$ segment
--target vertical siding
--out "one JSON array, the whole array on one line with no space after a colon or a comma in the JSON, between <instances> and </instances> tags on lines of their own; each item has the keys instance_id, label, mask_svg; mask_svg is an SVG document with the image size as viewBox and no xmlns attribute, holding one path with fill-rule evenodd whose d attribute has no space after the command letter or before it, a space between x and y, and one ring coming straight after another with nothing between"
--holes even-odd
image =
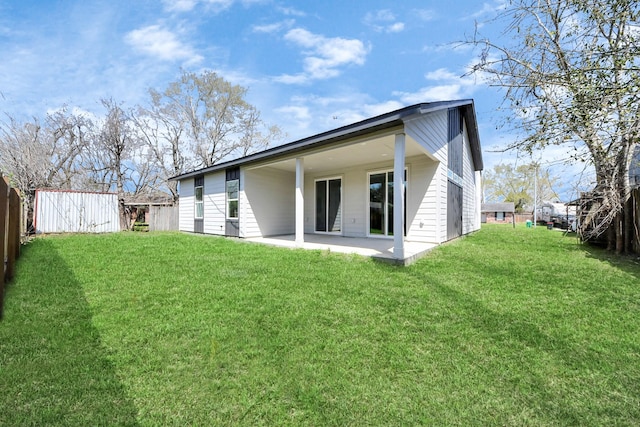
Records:
<instances>
[{"instance_id":1,"label":"vertical siding","mask_svg":"<svg viewBox=\"0 0 640 427\"><path fill-rule=\"evenodd\" d=\"M240 204L241 213L240 232L241 237L253 237L288 234L295 233L295 173L280 170L273 168L266 167L253 169L242 169ZM309 196L305 191L305 199Z\"/></svg>"},{"instance_id":2,"label":"vertical siding","mask_svg":"<svg viewBox=\"0 0 640 427\"><path fill-rule=\"evenodd\" d=\"M480 212L479 187L480 185L479 174L476 173L471 154L471 150L466 126L464 126L463 140L463 179L464 183L463 200L463 234L467 234L480 228Z\"/></svg>"},{"instance_id":3,"label":"vertical siding","mask_svg":"<svg viewBox=\"0 0 640 427\"><path fill-rule=\"evenodd\" d=\"M435 223L435 234L432 241L438 243L446 241L447 195L447 166L448 162L447 147L448 125L448 110L436 112L405 122L405 132L438 161L431 183L434 187L429 189L429 195L423 201L424 206L420 208L426 211L435 209L436 217L432 219Z\"/></svg>"},{"instance_id":4,"label":"vertical siding","mask_svg":"<svg viewBox=\"0 0 640 427\"><path fill-rule=\"evenodd\" d=\"M225 232L226 206L225 189L225 171L220 171L215 173L205 175L204 180L204 190L203 194L204 208L204 227L203 232L206 234L212 234L223 235Z\"/></svg>"},{"instance_id":5,"label":"vertical siding","mask_svg":"<svg viewBox=\"0 0 640 427\"><path fill-rule=\"evenodd\" d=\"M37 190L36 195L34 220L37 233L65 233L69 232L94 233L116 232L120 230L120 226L117 195L113 193L95 193L71 191L59 191Z\"/></svg>"},{"instance_id":6,"label":"vertical siding","mask_svg":"<svg viewBox=\"0 0 640 427\"><path fill-rule=\"evenodd\" d=\"M194 179L192 178L180 180L179 216L179 231L194 232L195 199L194 190Z\"/></svg>"}]
</instances>

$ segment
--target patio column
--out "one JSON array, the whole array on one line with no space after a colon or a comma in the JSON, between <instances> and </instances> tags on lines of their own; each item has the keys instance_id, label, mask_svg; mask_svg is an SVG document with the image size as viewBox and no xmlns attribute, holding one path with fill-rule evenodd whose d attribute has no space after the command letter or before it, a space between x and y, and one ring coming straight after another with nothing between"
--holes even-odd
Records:
<instances>
[{"instance_id":1,"label":"patio column","mask_svg":"<svg viewBox=\"0 0 640 427\"><path fill-rule=\"evenodd\" d=\"M296 182L295 205L295 240L296 246L301 247L304 245L304 158L296 158Z\"/></svg>"},{"instance_id":2,"label":"patio column","mask_svg":"<svg viewBox=\"0 0 640 427\"><path fill-rule=\"evenodd\" d=\"M394 168L393 195L394 193L393 204L393 219L394 245L393 254L396 259L404 259L404 187L405 153L405 133L397 133L395 137Z\"/></svg>"}]
</instances>

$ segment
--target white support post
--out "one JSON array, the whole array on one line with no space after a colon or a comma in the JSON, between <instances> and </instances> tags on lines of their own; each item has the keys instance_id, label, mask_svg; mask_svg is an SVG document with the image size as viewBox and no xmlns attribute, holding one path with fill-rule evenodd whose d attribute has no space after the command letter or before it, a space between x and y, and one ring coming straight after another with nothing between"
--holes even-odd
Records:
<instances>
[{"instance_id":1,"label":"white support post","mask_svg":"<svg viewBox=\"0 0 640 427\"><path fill-rule=\"evenodd\" d=\"M297 247L302 247L304 244L304 158L296 158L296 182L295 205L295 242Z\"/></svg>"},{"instance_id":2,"label":"white support post","mask_svg":"<svg viewBox=\"0 0 640 427\"><path fill-rule=\"evenodd\" d=\"M405 162L405 133L397 133L395 137L394 168L394 191L393 210L394 220L393 224L394 230L394 258L404 260L404 184Z\"/></svg>"}]
</instances>

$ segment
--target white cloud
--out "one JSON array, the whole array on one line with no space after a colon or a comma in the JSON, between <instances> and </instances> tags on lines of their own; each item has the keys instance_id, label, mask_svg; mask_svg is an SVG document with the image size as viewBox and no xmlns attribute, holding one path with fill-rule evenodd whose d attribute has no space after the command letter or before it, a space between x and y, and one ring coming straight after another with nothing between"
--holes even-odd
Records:
<instances>
[{"instance_id":1,"label":"white cloud","mask_svg":"<svg viewBox=\"0 0 640 427\"><path fill-rule=\"evenodd\" d=\"M295 106L289 105L291 106L287 106L281 107L276 109L276 112L287 115L295 120L300 121L308 121L312 118L308 107L304 106Z\"/></svg>"},{"instance_id":2,"label":"white cloud","mask_svg":"<svg viewBox=\"0 0 640 427\"><path fill-rule=\"evenodd\" d=\"M434 20L437 16L435 12L431 10L423 9L417 9L419 10L414 10L414 15L418 17L421 20L427 22Z\"/></svg>"},{"instance_id":3,"label":"white cloud","mask_svg":"<svg viewBox=\"0 0 640 427\"><path fill-rule=\"evenodd\" d=\"M428 102L466 98L464 97L461 85L457 84L449 84L445 85L438 85L421 88L416 92L411 93L403 92L394 92L393 95L399 97L404 103L411 104L415 104L424 102Z\"/></svg>"},{"instance_id":4,"label":"white cloud","mask_svg":"<svg viewBox=\"0 0 640 427\"><path fill-rule=\"evenodd\" d=\"M172 12L188 12L194 9L199 4L203 4L204 6L217 12L227 9L233 5L234 0L163 0L165 10Z\"/></svg>"},{"instance_id":5,"label":"white cloud","mask_svg":"<svg viewBox=\"0 0 640 427\"><path fill-rule=\"evenodd\" d=\"M391 100L380 103L367 105L363 106L363 111L367 117L373 117L393 111L401 108L406 106L400 102Z\"/></svg>"},{"instance_id":6,"label":"white cloud","mask_svg":"<svg viewBox=\"0 0 640 427\"><path fill-rule=\"evenodd\" d=\"M334 38L328 38L322 35L314 34L304 29L297 28L289 31L285 34L284 39L305 49L302 54L306 56L303 61L304 72L296 75L283 75L276 78L278 82L289 84L298 84L316 80L326 79L338 76L341 72L339 68L351 65L363 65L370 49L361 41L356 39Z\"/></svg>"},{"instance_id":7,"label":"white cloud","mask_svg":"<svg viewBox=\"0 0 640 427\"><path fill-rule=\"evenodd\" d=\"M184 61L189 64L194 64L201 61L203 57L195 53L194 49L179 40L175 33L163 28L159 25L152 25L128 32L123 39L136 50L164 61Z\"/></svg>"},{"instance_id":8,"label":"white cloud","mask_svg":"<svg viewBox=\"0 0 640 427\"><path fill-rule=\"evenodd\" d=\"M400 32L404 30L404 23L400 22L397 22L388 27L387 28L387 32L394 33Z\"/></svg>"},{"instance_id":9,"label":"white cloud","mask_svg":"<svg viewBox=\"0 0 640 427\"><path fill-rule=\"evenodd\" d=\"M253 32L260 33L275 33L285 29L291 28L295 24L295 20L292 19L270 24L260 25L254 25L252 28Z\"/></svg>"},{"instance_id":10,"label":"white cloud","mask_svg":"<svg viewBox=\"0 0 640 427\"><path fill-rule=\"evenodd\" d=\"M368 12L365 16L363 21L367 25L371 27L378 32L396 33L404 30L404 23L397 21L395 15L390 10L384 9L386 10L380 10L376 12Z\"/></svg>"},{"instance_id":11,"label":"white cloud","mask_svg":"<svg viewBox=\"0 0 640 427\"><path fill-rule=\"evenodd\" d=\"M474 92L479 86L473 76L461 76L445 68L441 68L436 70L428 72L424 75L426 80L434 82L435 84L421 88L415 92L403 92L397 91L392 94L397 97L403 102L407 104L414 104L424 102L470 98Z\"/></svg>"},{"instance_id":12,"label":"white cloud","mask_svg":"<svg viewBox=\"0 0 640 427\"><path fill-rule=\"evenodd\" d=\"M305 12L296 9L291 7L279 7L276 9L285 15L303 17L307 15Z\"/></svg>"},{"instance_id":13,"label":"white cloud","mask_svg":"<svg viewBox=\"0 0 640 427\"><path fill-rule=\"evenodd\" d=\"M476 19L486 15L490 16L496 14L496 13L504 10L507 6L507 0L494 0L493 3L484 2L481 9L467 16L465 19Z\"/></svg>"}]
</instances>

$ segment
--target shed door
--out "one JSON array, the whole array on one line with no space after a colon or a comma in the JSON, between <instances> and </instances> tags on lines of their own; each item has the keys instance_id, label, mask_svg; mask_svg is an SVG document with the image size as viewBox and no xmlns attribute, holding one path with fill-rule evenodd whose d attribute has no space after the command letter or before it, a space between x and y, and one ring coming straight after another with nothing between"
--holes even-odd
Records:
<instances>
[{"instance_id":1,"label":"shed door","mask_svg":"<svg viewBox=\"0 0 640 427\"><path fill-rule=\"evenodd\" d=\"M447 241L462 235L462 224L463 202L463 188L449 180L448 182L447 211Z\"/></svg>"}]
</instances>

